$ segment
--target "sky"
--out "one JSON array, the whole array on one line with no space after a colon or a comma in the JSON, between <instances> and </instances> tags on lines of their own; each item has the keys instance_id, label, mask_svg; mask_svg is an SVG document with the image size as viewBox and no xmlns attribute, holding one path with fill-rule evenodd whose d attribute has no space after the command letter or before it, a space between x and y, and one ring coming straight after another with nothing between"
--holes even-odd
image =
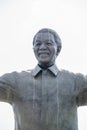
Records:
<instances>
[{"instance_id":1,"label":"sky","mask_svg":"<svg viewBox=\"0 0 87 130\"><path fill-rule=\"evenodd\" d=\"M83 73L85 76L87 73L87 38L86 33L87 35L87 1L85 0L0 0L0 76L6 73L14 71L20 71L34 68L34 67L37 63L37 62L34 56L32 46L32 41L35 34L39 29L46 27L54 29L59 35L62 41L62 49L60 54L56 61L56 63L59 69L65 69L75 73ZM14 130L14 117L13 113L12 108L9 104L1 102L0 105L0 130ZM79 108L78 109L78 120L79 130L86 130L87 128L87 107L81 107Z\"/></svg>"}]
</instances>

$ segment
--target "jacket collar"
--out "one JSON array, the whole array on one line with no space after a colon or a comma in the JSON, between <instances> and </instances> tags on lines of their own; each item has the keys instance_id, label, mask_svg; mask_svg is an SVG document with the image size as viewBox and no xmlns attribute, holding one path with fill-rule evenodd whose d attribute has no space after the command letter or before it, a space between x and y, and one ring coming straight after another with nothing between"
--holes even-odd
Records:
<instances>
[{"instance_id":1,"label":"jacket collar","mask_svg":"<svg viewBox=\"0 0 87 130\"><path fill-rule=\"evenodd\" d=\"M56 77L57 75L59 70L58 69L56 65L54 63L54 65L48 68L48 70L50 70ZM42 71L42 68L38 65L31 71L33 72L31 72L34 77L41 71Z\"/></svg>"}]
</instances>

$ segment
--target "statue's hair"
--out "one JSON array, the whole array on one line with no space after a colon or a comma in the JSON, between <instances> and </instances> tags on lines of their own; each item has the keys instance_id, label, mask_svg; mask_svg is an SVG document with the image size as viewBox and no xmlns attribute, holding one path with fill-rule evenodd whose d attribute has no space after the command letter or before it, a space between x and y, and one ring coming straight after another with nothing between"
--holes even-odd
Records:
<instances>
[{"instance_id":1,"label":"statue's hair","mask_svg":"<svg viewBox=\"0 0 87 130\"><path fill-rule=\"evenodd\" d=\"M40 33L47 33L45 32L51 33L54 37L54 39L57 45L58 51L59 53L62 47L62 43L60 38L56 31L55 31L52 29L47 28L43 28L39 30L35 35L33 39L33 46L35 41L36 36Z\"/></svg>"}]
</instances>

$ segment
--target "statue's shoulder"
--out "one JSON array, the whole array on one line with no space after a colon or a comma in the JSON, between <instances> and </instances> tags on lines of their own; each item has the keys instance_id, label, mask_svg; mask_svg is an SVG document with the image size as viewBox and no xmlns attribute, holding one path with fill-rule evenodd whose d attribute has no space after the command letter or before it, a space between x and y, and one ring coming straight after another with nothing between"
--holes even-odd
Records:
<instances>
[{"instance_id":1,"label":"statue's shoulder","mask_svg":"<svg viewBox=\"0 0 87 130\"><path fill-rule=\"evenodd\" d=\"M29 70L23 70L19 73L22 75L30 75L32 71L32 69L27 69Z\"/></svg>"},{"instance_id":2,"label":"statue's shoulder","mask_svg":"<svg viewBox=\"0 0 87 130\"><path fill-rule=\"evenodd\" d=\"M27 73L31 73L32 69L27 69L29 70L21 71Z\"/></svg>"},{"instance_id":3,"label":"statue's shoulder","mask_svg":"<svg viewBox=\"0 0 87 130\"><path fill-rule=\"evenodd\" d=\"M27 70L15 71L9 74L10 75L14 77L19 78L25 77L31 75L31 71L33 70L29 69Z\"/></svg>"},{"instance_id":4,"label":"statue's shoulder","mask_svg":"<svg viewBox=\"0 0 87 130\"><path fill-rule=\"evenodd\" d=\"M76 74L70 71L63 69L61 69L60 72L60 74L66 76L75 77Z\"/></svg>"},{"instance_id":5,"label":"statue's shoulder","mask_svg":"<svg viewBox=\"0 0 87 130\"><path fill-rule=\"evenodd\" d=\"M61 69L60 68L60 72L63 73L68 74L72 74L74 72L67 71L69 70Z\"/></svg>"}]
</instances>

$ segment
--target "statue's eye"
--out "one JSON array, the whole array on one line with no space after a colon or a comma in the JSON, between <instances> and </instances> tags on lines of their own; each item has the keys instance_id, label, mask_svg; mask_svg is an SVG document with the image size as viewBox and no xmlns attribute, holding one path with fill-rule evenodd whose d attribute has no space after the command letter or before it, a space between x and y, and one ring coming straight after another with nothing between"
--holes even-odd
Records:
<instances>
[{"instance_id":1,"label":"statue's eye","mask_svg":"<svg viewBox=\"0 0 87 130\"><path fill-rule=\"evenodd\" d=\"M38 42L34 45L37 47L38 47L42 44L39 42Z\"/></svg>"},{"instance_id":2,"label":"statue's eye","mask_svg":"<svg viewBox=\"0 0 87 130\"><path fill-rule=\"evenodd\" d=\"M47 42L48 47L49 46L53 45L52 42Z\"/></svg>"}]
</instances>

